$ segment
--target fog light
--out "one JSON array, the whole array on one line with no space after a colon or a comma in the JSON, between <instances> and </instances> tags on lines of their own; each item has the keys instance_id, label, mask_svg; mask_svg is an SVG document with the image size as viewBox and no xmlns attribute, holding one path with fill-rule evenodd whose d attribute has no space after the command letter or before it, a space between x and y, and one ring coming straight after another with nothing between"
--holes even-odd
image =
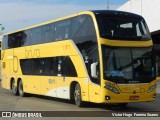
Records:
<instances>
[{"instance_id":1,"label":"fog light","mask_svg":"<svg viewBox=\"0 0 160 120\"><path fill-rule=\"evenodd\" d=\"M153 98L156 98L156 94L155 95L154 93Z\"/></svg>"},{"instance_id":2,"label":"fog light","mask_svg":"<svg viewBox=\"0 0 160 120\"><path fill-rule=\"evenodd\" d=\"M105 96L105 98L106 100L110 100L110 96Z\"/></svg>"}]
</instances>

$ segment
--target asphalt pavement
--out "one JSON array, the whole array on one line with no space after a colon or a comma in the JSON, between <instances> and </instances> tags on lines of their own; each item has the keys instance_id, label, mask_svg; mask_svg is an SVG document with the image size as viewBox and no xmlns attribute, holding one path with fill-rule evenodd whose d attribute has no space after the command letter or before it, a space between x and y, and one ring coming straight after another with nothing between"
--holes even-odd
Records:
<instances>
[{"instance_id":1,"label":"asphalt pavement","mask_svg":"<svg viewBox=\"0 0 160 120\"><path fill-rule=\"evenodd\" d=\"M67 117L64 117L60 115L59 114L64 112L65 111L78 111L82 112L86 111L87 112L91 111L91 113L90 114L94 113L95 111L99 112L103 111L102 112L106 111L107 112L113 112L111 113L118 112L126 111L133 112L133 111L137 112L150 111L148 112L156 111L154 112L160 111L160 81L158 81L157 84L157 96L156 101L152 102L135 103L131 103L125 108L120 108L116 106L105 105L99 104L88 104L84 107L80 108L76 106L68 100L64 100L55 98L47 97L36 95L31 95L26 97L14 96L10 90L7 90L0 87L0 110L1 112L6 111L21 111L25 112L25 111L29 112L30 111L52 111L53 113L53 115L56 111L60 111L61 112L53 119L59 119L59 117L63 117L63 119L67 119ZM23 119L21 118L0 118L0 120L2 119L7 120L5 119L14 120ZM77 119L82 119L81 115L76 117L80 117ZM92 115L88 115L90 116L86 118L89 119L91 118L88 118L92 116ZM70 114L73 112L69 112L66 114ZM117 118L112 117L112 120ZM50 118L45 118L45 120L47 119L48 120ZM26 120L27 118L22 118L24 119ZM135 119L137 118L133 118L131 119ZM103 118L101 117L100 117L101 119ZM38 118L41 119L43 118Z\"/></svg>"}]
</instances>

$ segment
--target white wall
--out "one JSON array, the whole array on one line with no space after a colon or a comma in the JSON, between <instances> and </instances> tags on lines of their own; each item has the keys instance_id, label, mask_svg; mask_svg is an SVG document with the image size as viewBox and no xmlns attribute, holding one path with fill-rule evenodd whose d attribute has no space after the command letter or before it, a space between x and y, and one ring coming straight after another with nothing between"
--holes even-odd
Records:
<instances>
[{"instance_id":1,"label":"white wall","mask_svg":"<svg viewBox=\"0 0 160 120\"><path fill-rule=\"evenodd\" d=\"M119 10L126 11L138 14L143 16L145 19L148 25L151 32L153 32L159 30L160 30L160 0L129 0L129 1L117 9Z\"/></svg>"}]
</instances>

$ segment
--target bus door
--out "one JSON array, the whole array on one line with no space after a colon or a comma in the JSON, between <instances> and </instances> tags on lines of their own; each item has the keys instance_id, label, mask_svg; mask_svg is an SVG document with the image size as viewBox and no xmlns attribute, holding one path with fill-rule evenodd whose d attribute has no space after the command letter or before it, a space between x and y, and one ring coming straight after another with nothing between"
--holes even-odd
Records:
<instances>
[{"instance_id":1,"label":"bus door","mask_svg":"<svg viewBox=\"0 0 160 120\"><path fill-rule=\"evenodd\" d=\"M57 76L57 58L53 57L51 58L47 58L41 59L41 67L42 65L41 70L42 74L41 79L41 94L44 95L53 97L57 97L57 92L56 94L57 90L56 91L57 87L57 80L55 76Z\"/></svg>"},{"instance_id":2,"label":"bus door","mask_svg":"<svg viewBox=\"0 0 160 120\"><path fill-rule=\"evenodd\" d=\"M57 94L57 97L60 98L64 98L64 86L63 82L65 79L66 78L62 76L62 66L63 62L62 64L63 60L62 57L57 57L57 71L58 69L57 74L56 80L57 84L57 90L56 88L57 92L56 90Z\"/></svg>"},{"instance_id":3,"label":"bus door","mask_svg":"<svg viewBox=\"0 0 160 120\"><path fill-rule=\"evenodd\" d=\"M70 84L72 80L74 80L75 75L76 77L76 72L73 64L69 56L65 56L63 57L59 57L58 60L58 76L56 82L57 80L57 97L62 98L69 99L70 97Z\"/></svg>"},{"instance_id":4,"label":"bus door","mask_svg":"<svg viewBox=\"0 0 160 120\"><path fill-rule=\"evenodd\" d=\"M56 88L56 82L55 77L51 76L42 76L41 79L41 94L44 95L53 97L57 97L57 94L56 91L57 93Z\"/></svg>"}]
</instances>

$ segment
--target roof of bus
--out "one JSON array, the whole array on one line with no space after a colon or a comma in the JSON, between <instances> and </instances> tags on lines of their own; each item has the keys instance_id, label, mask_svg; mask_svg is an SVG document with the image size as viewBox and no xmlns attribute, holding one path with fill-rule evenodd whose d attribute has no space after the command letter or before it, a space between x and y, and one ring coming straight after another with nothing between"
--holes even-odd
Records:
<instances>
[{"instance_id":1,"label":"roof of bus","mask_svg":"<svg viewBox=\"0 0 160 120\"><path fill-rule=\"evenodd\" d=\"M103 14L108 15L119 14L123 15L121 14L125 15L134 16L139 16L139 15L132 13L122 11L112 10L92 10L88 11L85 11L70 15L63 17L48 21L38 24L24 28L14 31L3 34L6 35L18 32L29 29L34 28L39 26L48 24L54 22L58 22L56 21L62 20L73 17L78 15L85 14L92 14L92 13L97 14L101 14L105 15Z\"/></svg>"},{"instance_id":2,"label":"roof of bus","mask_svg":"<svg viewBox=\"0 0 160 120\"><path fill-rule=\"evenodd\" d=\"M115 15L119 14L120 15L129 15L129 16L142 17L140 15L128 12L124 11L110 10L92 10L93 13L97 14L110 15Z\"/></svg>"}]
</instances>

